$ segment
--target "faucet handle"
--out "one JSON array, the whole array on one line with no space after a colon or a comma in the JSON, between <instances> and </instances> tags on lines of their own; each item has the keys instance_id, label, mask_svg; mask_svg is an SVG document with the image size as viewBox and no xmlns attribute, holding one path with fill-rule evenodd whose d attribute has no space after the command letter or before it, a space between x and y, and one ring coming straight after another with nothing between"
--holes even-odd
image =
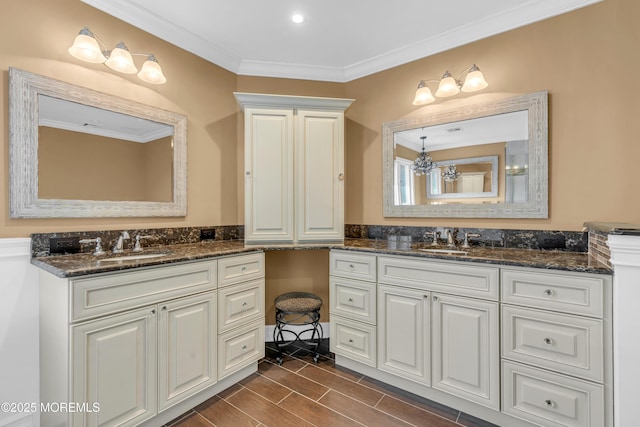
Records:
<instances>
[{"instance_id":1,"label":"faucet handle","mask_svg":"<svg viewBox=\"0 0 640 427\"><path fill-rule=\"evenodd\" d=\"M147 239L153 237L149 235L139 235L139 234L135 236L135 245L132 251L135 252L139 252L143 251L143 249L140 241L143 239Z\"/></svg>"},{"instance_id":2,"label":"faucet handle","mask_svg":"<svg viewBox=\"0 0 640 427\"><path fill-rule=\"evenodd\" d=\"M432 233L432 241L431 245L433 246L437 246L438 244L438 240L441 234L439 231L435 231L435 229Z\"/></svg>"},{"instance_id":3,"label":"faucet handle","mask_svg":"<svg viewBox=\"0 0 640 427\"><path fill-rule=\"evenodd\" d=\"M469 242L469 238L474 237L480 237L481 235L477 233L472 233L467 232L465 235L464 244L463 242L462 248L470 248Z\"/></svg>"},{"instance_id":4,"label":"faucet handle","mask_svg":"<svg viewBox=\"0 0 640 427\"><path fill-rule=\"evenodd\" d=\"M92 243L96 243L95 249L92 255L97 256L104 255L105 253L101 245L102 239L99 237L96 238L90 239L83 239L79 240L79 243L84 244Z\"/></svg>"}]
</instances>

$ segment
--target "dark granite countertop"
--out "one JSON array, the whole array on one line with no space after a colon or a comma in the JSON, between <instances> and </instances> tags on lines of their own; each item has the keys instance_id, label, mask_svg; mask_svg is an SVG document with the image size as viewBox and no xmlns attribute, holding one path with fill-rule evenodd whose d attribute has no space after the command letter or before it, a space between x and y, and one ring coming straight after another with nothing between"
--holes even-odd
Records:
<instances>
[{"instance_id":1,"label":"dark granite countertop","mask_svg":"<svg viewBox=\"0 0 640 427\"><path fill-rule=\"evenodd\" d=\"M506 265L605 274L612 274L611 269L586 253L576 252L474 247L465 250L467 254L432 253L420 251L421 248L430 249L435 247L429 245L414 243L410 249L393 249L386 240L358 239L347 239L342 243L294 244L270 245L246 245L241 240L206 241L190 244L180 244L163 247L149 248L140 254L164 253L161 257L133 260L103 261L108 258L124 257L136 254L129 251L116 255L109 253L97 257L87 253L68 255L37 257L31 259L32 264L58 277L74 277L144 267L163 265L179 262L198 260L228 255L258 251L279 250L338 249L369 252L380 254L402 255L434 259L443 259L501 265ZM441 246L437 249L447 249Z\"/></svg>"}]
</instances>

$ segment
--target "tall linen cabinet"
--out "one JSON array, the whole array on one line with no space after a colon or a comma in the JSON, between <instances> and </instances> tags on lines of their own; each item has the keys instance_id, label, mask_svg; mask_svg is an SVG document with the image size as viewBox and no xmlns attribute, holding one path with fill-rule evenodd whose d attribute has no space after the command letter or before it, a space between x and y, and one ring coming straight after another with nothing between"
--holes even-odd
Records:
<instances>
[{"instance_id":1,"label":"tall linen cabinet","mask_svg":"<svg viewBox=\"0 0 640 427\"><path fill-rule=\"evenodd\" d=\"M354 100L348 99L291 96L245 93L233 93L244 111L245 121L245 241L249 243L268 242L286 243L295 242L319 242L340 241L344 239L344 112Z\"/></svg>"}]
</instances>

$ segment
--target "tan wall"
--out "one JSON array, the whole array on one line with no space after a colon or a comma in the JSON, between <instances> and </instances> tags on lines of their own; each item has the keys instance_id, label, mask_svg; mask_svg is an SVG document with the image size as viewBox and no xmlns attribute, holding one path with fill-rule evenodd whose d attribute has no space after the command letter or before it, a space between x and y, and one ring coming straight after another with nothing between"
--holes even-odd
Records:
<instances>
[{"instance_id":1,"label":"tan wall","mask_svg":"<svg viewBox=\"0 0 640 427\"><path fill-rule=\"evenodd\" d=\"M0 168L3 184L0 188L0 237L23 237L35 232L43 232L106 229L180 227L210 225L232 225L242 223L243 214L238 209L238 184L239 170L237 122L239 110L232 92L236 89L236 75L148 34L76 0L26 0L19 2L4 2L0 16L0 68L2 75L0 114L0 139L4 148L0 154ZM15 67L182 114L187 115L188 151L188 215L182 218L43 219L10 219L8 203L8 66ZM156 55L168 80L165 85L153 85L142 82L134 75L126 75L112 71L103 65L85 63L70 56L67 51L75 36L86 25L108 44L113 46L122 39L133 52L150 52ZM99 179L108 180L114 165L104 160L97 165ZM135 57L136 64L141 67L141 57Z\"/></svg>"},{"instance_id":2,"label":"tan wall","mask_svg":"<svg viewBox=\"0 0 640 427\"><path fill-rule=\"evenodd\" d=\"M601 3L473 43L395 68L347 83L346 96L357 100L348 111L347 142L347 184L346 223L458 226L535 229L580 230L585 221L616 221L640 223L640 202L636 181L632 174L640 154L638 108L640 81L632 77L640 65L638 53L640 4L637 0L608 0ZM547 220L505 219L418 219L384 218L381 185L381 123L406 117L418 110L422 113L446 106L464 105L465 101L482 100L500 95L532 92L549 89L549 108L550 214ZM419 79L438 78L446 69L457 72L476 62L491 86L483 92L459 96L419 108L411 104ZM607 173L608 164L623 176Z\"/></svg>"}]
</instances>

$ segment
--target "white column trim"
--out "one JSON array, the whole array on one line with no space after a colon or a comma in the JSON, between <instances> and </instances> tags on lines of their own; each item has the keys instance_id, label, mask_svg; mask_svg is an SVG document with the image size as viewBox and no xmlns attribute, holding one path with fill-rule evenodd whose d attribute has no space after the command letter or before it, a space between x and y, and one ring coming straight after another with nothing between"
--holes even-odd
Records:
<instances>
[{"instance_id":1,"label":"white column trim","mask_svg":"<svg viewBox=\"0 0 640 427\"><path fill-rule=\"evenodd\" d=\"M614 270L613 281L613 352L614 374L614 425L621 427L637 424L638 411L637 406L640 401L640 362L640 340L637 329L640 324L640 236L618 235L609 235L607 243L611 251L611 262Z\"/></svg>"}]
</instances>

